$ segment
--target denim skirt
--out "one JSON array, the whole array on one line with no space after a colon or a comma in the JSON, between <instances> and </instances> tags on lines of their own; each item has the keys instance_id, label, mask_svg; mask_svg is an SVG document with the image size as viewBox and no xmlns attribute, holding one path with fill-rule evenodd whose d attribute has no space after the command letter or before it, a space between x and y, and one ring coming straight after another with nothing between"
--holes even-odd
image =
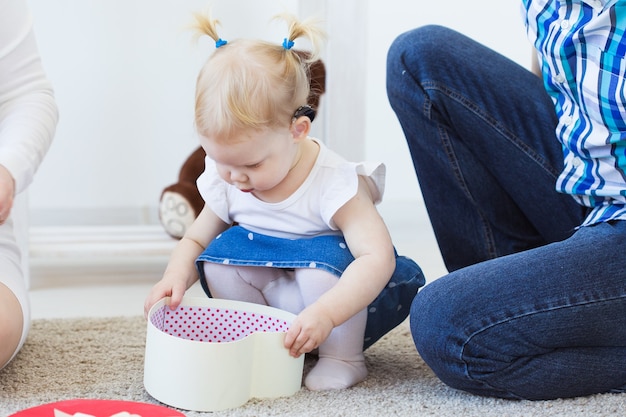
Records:
<instances>
[{"instance_id":1,"label":"denim skirt","mask_svg":"<svg viewBox=\"0 0 626 417\"><path fill-rule=\"evenodd\" d=\"M201 280L202 289L211 297L204 275L203 263L208 262L241 266L255 266L290 269L305 268L315 268L324 270L340 277L349 264L354 260L342 235L323 235L310 238L294 239L279 238L255 233L240 226L234 226L217 236L198 258L196 264ZM378 296L368 307L368 315L364 339L364 349L366 349L408 317L413 298L425 283L425 278L419 266L412 259L396 254L396 268L388 283Z\"/></svg>"}]
</instances>

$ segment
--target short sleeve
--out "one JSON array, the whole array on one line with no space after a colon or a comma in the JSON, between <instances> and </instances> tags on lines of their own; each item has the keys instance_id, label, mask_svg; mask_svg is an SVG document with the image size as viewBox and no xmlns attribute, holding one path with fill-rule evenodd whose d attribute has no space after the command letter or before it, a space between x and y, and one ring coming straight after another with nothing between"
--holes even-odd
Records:
<instances>
[{"instance_id":1,"label":"short sleeve","mask_svg":"<svg viewBox=\"0 0 626 417\"><path fill-rule=\"evenodd\" d=\"M219 176L214 162L209 158L205 156L205 170L198 178L196 183L199 191L206 205L223 221L229 225L232 221L229 216L228 197L227 199L228 188L227 183Z\"/></svg>"},{"instance_id":2,"label":"short sleeve","mask_svg":"<svg viewBox=\"0 0 626 417\"><path fill-rule=\"evenodd\" d=\"M386 168L384 164L373 162L363 162L359 163L343 162L333 172L332 176L326 180L327 187L322 195L321 213L324 220L333 230L337 230L337 227L332 220L332 218L338 210L357 194L358 187L358 180L359 176L364 177L368 185L373 198L374 204L378 204L382 201L385 185Z\"/></svg>"}]
</instances>

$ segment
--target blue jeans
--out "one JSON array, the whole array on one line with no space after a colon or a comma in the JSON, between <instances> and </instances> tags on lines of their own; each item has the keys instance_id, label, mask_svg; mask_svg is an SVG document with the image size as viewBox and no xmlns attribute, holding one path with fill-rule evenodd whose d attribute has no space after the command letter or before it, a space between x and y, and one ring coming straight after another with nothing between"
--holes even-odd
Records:
<instances>
[{"instance_id":1,"label":"blue jeans","mask_svg":"<svg viewBox=\"0 0 626 417\"><path fill-rule=\"evenodd\" d=\"M450 273L423 288L414 299L410 315L412 335L419 353L436 374L448 385L480 395L519 399L549 399L625 390L626 380L626 222L615 222L577 229L588 211L569 196L555 192L555 181L563 165L561 148L553 133L557 122L551 99L544 90L540 79L519 65L452 30L429 25L397 37L388 54L387 81L388 97L405 133L428 213L445 263Z\"/></svg>"}]
</instances>

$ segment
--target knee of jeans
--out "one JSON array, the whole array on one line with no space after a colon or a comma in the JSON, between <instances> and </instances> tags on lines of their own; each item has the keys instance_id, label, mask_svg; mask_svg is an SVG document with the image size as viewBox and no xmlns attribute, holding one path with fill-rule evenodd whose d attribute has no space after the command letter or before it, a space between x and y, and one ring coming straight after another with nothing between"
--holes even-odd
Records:
<instances>
[{"instance_id":1,"label":"knee of jeans","mask_svg":"<svg viewBox=\"0 0 626 417\"><path fill-rule=\"evenodd\" d=\"M428 288L428 284L415 298L412 304L410 314L410 325L414 344L420 356L442 382L454 388L466 390L471 383L461 357L462 345L459 341L463 336L458 334L451 323L451 315L447 312L446 304L443 299L445 291L423 291Z\"/></svg>"},{"instance_id":2,"label":"knee of jeans","mask_svg":"<svg viewBox=\"0 0 626 417\"><path fill-rule=\"evenodd\" d=\"M443 46L449 42L454 43L453 38L459 35L450 29L435 25L428 25L403 33L396 38L390 47L387 57L387 68L386 77L388 97L392 106L395 109L403 104L409 96L415 99L413 95L424 89L423 83L431 80L437 80L448 71L447 62L450 58L445 57L446 50Z\"/></svg>"},{"instance_id":3,"label":"knee of jeans","mask_svg":"<svg viewBox=\"0 0 626 417\"><path fill-rule=\"evenodd\" d=\"M452 328L447 323L451 322L446 317L446 302L441 299L441 293L431 284L422 289L413 300L410 311L410 326L413 340L417 350L425 361L432 367L435 361L447 361L447 357L453 356L454 345L451 341L454 337Z\"/></svg>"},{"instance_id":4,"label":"knee of jeans","mask_svg":"<svg viewBox=\"0 0 626 417\"><path fill-rule=\"evenodd\" d=\"M414 57L418 62L421 60L427 60L431 57L437 57L442 55L442 46L447 42L453 41L449 38L454 38L458 33L446 27L437 25L426 25L400 34L392 43L389 49L388 56L388 64L396 64L404 61L409 57Z\"/></svg>"}]
</instances>

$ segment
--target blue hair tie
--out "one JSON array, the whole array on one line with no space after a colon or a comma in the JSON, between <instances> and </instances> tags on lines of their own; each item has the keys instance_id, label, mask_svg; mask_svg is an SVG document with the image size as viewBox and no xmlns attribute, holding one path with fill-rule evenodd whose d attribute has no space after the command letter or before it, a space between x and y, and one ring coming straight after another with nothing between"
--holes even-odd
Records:
<instances>
[{"instance_id":1,"label":"blue hair tie","mask_svg":"<svg viewBox=\"0 0 626 417\"><path fill-rule=\"evenodd\" d=\"M293 47L294 43L293 41L288 39L289 38L284 38L284 40L282 44L283 48L287 50L291 49Z\"/></svg>"},{"instance_id":2,"label":"blue hair tie","mask_svg":"<svg viewBox=\"0 0 626 417\"><path fill-rule=\"evenodd\" d=\"M215 42L215 47L218 48L227 44L227 41L220 38Z\"/></svg>"}]
</instances>

